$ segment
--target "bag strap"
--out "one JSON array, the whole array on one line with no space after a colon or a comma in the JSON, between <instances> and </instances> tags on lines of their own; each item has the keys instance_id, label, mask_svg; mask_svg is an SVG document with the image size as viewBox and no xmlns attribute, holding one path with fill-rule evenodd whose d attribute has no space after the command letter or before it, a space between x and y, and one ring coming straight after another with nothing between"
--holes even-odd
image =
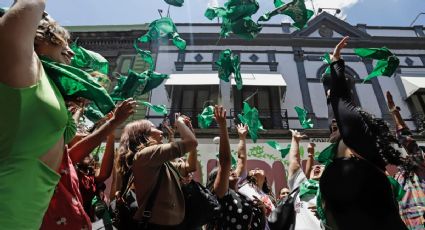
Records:
<instances>
[{"instance_id":1,"label":"bag strap","mask_svg":"<svg viewBox=\"0 0 425 230\"><path fill-rule=\"evenodd\" d=\"M148 201L145 207L145 209L143 213L142 222L145 227L146 227L152 215L152 209L158 193L160 186L162 180L165 173L165 171L166 167L164 163L161 167L158 179L148 199Z\"/></svg>"}]
</instances>

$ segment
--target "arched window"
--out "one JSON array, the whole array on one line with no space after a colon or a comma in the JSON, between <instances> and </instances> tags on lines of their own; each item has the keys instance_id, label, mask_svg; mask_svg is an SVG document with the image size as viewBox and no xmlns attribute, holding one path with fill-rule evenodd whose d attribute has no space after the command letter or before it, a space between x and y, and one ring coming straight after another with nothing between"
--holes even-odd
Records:
<instances>
[{"instance_id":1,"label":"arched window","mask_svg":"<svg viewBox=\"0 0 425 230\"><path fill-rule=\"evenodd\" d=\"M359 83L363 83L363 81L359 76L351 67L347 66L345 67L345 71L347 82L348 82L352 91L352 97L353 101L357 106L361 106L361 105L357 92L355 85L355 84ZM323 65L318 69L317 74L316 78L324 80L321 78L325 77L326 79L326 76L324 76L325 71L328 66L329 65ZM367 82L366 82L366 84L371 84ZM326 89L324 86L324 90L326 91ZM325 94L326 96L326 92L324 92Z\"/></svg>"}]
</instances>

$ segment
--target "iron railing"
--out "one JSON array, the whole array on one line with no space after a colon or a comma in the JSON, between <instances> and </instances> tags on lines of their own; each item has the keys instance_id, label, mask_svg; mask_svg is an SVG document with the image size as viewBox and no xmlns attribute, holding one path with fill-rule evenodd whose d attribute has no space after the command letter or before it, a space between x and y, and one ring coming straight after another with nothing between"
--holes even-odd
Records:
<instances>
[{"instance_id":1,"label":"iron railing","mask_svg":"<svg viewBox=\"0 0 425 230\"><path fill-rule=\"evenodd\" d=\"M289 128L287 109L281 109L279 110L263 110L259 111L259 118L262 124L265 129L284 129L288 130ZM168 116L153 115L151 111L149 115L146 115L146 119L150 119L154 118L159 119L164 119L167 117L170 121L170 123L174 123L174 113L179 112L191 118L193 127L198 129L198 120L197 115L201 113L201 110L191 109L175 109L171 108L173 109L168 109ZM230 120L230 128L236 124L240 123L238 116L241 112L240 110L230 109L230 112L227 113L227 119ZM217 128L217 124L213 121L210 128Z\"/></svg>"}]
</instances>

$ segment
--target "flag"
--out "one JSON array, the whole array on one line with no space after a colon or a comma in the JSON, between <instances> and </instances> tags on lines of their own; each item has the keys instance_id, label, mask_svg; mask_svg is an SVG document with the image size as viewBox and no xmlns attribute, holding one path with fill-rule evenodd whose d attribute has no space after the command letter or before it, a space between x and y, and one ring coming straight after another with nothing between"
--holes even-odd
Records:
<instances>
[{"instance_id":1,"label":"flag","mask_svg":"<svg viewBox=\"0 0 425 230\"><path fill-rule=\"evenodd\" d=\"M162 115L167 115L168 113L167 109L165 105L152 105L151 103L147 102L142 102L142 104L148 107L154 111L155 112Z\"/></svg>"},{"instance_id":2,"label":"flag","mask_svg":"<svg viewBox=\"0 0 425 230\"><path fill-rule=\"evenodd\" d=\"M273 140L265 142L271 147L275 149L280 152L282 159L286 157L290 150L291 146L289 143L289 146L288 144L286 148L282 148L279 143Z\"/></svg>"},{"instance_id":3,"label":"flag","mask_svg":"<svg viewBox=\"0 0 425 230\"><path fill-rule=\"evenodd\" d=\"M259 114L258 110L254 107L255 108L251 108L247 102L243 102L243 110L242 114L238 114L238 117L241 122L242 123L248 126L248 131L253 142L256 143L256 142L258 138L258 131L263 130L265 130L264 129L259 119Z\"/></svg>"},{"instance_id":4,"label":"flag","mask_svg":"<svg viewBox=\"0 0 425 230\"><path fill-rule=\"evenodd\" d=\"M171 39L173 43L178 49L183 50L186 48L186 41L180 37L180 36L177 31L177 29L171 18L165 17L164 17L150 23L148 32L144 35L137 39L143 43L150 42L156 40L169 41L167 40Z\"/></svg>"},{"instance_id":5,"label":"flag","mask_svg":"<svg viewBox=\"0 0 425 230\"><path fill-rule=\"evenodd\" d=\"M378 60L377 64L372 71L364 80L365 82L375 77L381 76L385 76L390 77L394 74L398 67L400 63L399 59L388 49L385 47L380 48L360 48L354 49L355 53L359 56L363 58L369 58L373 59Z\"/></svg>"},{"instance_id":6,"label":"flag","mask_svg":"<svg viewBox=\"0 0 425 230\"><path fill-rule=\"evenodd\" d=\"M218 70L219 78L226 82L230 82L230 77L233 73L237 86L237 89L240 90L242 89L243 85L242 79L240 71L240 60L238 55L233 55L232 51L230 49L226 49L220 53L219 59L216 61L216 65L219 67Z\"/></svg>"},{"instance_id":7,"label":"flag","mask_svg":"<svg viewBox=\"0 0 425 230\"><path fill-rule=\"evenodd\" d=\"M299 107L295 107L294 109L296 110L298 117L299 120L301 125L304 129L309 129L313 128L313 122L307 117L307 113L308 113L306 110Z\"/></svg>"},{"instance_id":8,"label":"flag","mask_svg":"<svg viewBox=\"0 0 425 230\"><path fill-rule=\"evenodd\" d=\"M198 124L200 128L204 129L208 128L211 124L214 118L214 107L212 106L207 106L202 112L201 114L198 114Z\"/></svg>"},{"instance_id":9,"label":"flag","mask_svg":"<svg viewBox=\"0 0 425 230\"><path fill-rule=\"evenodd\" d=\"M97 53L93 51L88 50L82 47L77 45L76 42L75 42L70 45L71 50L75 53L71 60L71 65L78 68L82 69L86 71L98 71L104 74L108 74L109 67L109 63L108 62L104 57Z\"/></svg>"}]
</instances>

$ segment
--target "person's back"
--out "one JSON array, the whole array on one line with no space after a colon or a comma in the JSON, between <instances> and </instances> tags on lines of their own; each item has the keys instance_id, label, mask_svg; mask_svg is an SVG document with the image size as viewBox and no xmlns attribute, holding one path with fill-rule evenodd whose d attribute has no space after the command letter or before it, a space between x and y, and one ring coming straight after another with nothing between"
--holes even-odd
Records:
<instances>
[{"instance_id":1,"label":"person's back","mask_svg":"<svg viewBox=\"0 0 425 230\"><path fill-rule=\"evenodd\" d=\"M333 229L342 229L346 230L355 229L369 230L376 229L380 229L393 230L406 229L399 215L396 202L393 195L390 183L384 173L370 163L358 158L338 158L328 165L321 178L320 183L320 188L325 209L326 217L328 224Z\"/></svg>"}]
</instances>

